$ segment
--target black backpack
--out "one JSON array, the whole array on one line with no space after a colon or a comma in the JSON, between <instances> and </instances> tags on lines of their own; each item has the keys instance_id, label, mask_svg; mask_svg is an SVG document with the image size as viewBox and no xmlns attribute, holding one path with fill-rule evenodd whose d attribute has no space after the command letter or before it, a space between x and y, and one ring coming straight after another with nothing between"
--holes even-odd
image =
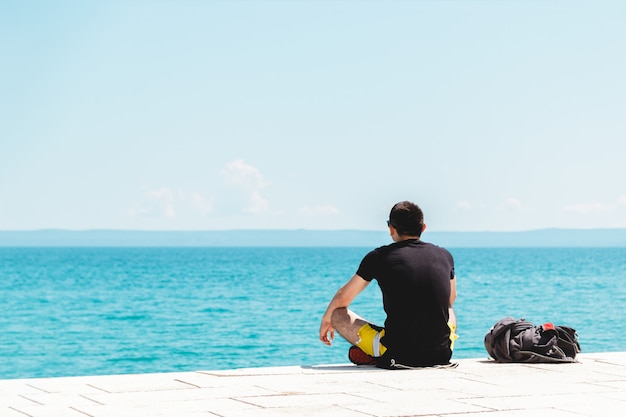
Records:
<instances>
[{"instance_id":1,"label":"black backpack","mask_svg":"<svg viewBox=\"0 0 626 417\"><path fill-rule=\"evenodd\" d=\"M547 323L537 326L523 319L515 319L511 317L505 317L496 323L485 336L484 342L486 350L492 358L499 362L525 362L529 363L546 362L575 362L576 355L581 351L576 330L566 326L556 326L551 323Z\"/></svg>"}]
</instances>

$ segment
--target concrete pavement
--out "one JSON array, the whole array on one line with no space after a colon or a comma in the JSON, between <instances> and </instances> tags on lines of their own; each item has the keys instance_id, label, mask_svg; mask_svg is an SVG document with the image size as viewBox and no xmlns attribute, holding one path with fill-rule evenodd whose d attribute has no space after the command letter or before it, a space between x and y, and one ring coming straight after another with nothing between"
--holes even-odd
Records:
<instances>
[{"instance_id":1,"label":"concrete pavement","mask_svg":"<svg viewBox=\"0 0 626 417\"><path fill-rule=\"evenodd\" d=\"M483 359L461 359L456 368L387 371L370 367L358 367L351 365L322 365L310 367L282 367L152 374L0 380L0 417L127 417L170 416L176 417L217 416L229 417L304 416L360 416L535 417L626 416L626 352L580 354L580 364L502 364Z\"/></svg>"}]
</instances>

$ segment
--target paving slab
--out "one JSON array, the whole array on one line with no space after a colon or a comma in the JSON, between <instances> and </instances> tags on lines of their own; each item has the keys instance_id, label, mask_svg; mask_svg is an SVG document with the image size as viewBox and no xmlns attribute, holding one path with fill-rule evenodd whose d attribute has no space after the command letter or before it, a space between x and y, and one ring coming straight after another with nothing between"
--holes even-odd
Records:
<instances>
[{"instance_id":1,"label":"paving slab","mask_svg":"<svg viewBox=\"0 0 626 417\"><path fill-rule=\"evenodd\" d=\"M300 367L296 366L146 374L0 380L0 416L5 417L150 417L154 416L193 417L199 416L244 417L294 416L383 417L411 416L448 417L581 417L588 416L609 417L626 415L626 352L582 353L577 364L504 364L485 359L456 359L457 367L389 371L370 367L359 367L349 364L336 364Z\"/></svg>"}]
</instances>

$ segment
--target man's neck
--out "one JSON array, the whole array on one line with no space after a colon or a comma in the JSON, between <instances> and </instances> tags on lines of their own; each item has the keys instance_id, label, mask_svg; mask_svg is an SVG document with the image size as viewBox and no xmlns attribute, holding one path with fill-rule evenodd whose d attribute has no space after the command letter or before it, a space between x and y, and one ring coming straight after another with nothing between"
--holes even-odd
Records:
<instances>
[{"instance_id":1,"label":"man's neck","mask_svg":"<svg viewBox=\"0 0 626 417\"><path fill-rule=\"evenodd\" d=\"M396 243L399 242L407 240L411 240L420 239L420 236L412 236L402 235L398 235L393 239Z\"/></svg>"}]
</instances>

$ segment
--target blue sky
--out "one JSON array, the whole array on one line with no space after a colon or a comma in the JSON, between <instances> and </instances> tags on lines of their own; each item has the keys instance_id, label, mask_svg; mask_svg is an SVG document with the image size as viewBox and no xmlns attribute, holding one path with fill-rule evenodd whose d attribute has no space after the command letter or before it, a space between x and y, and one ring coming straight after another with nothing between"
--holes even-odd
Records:
<instances>
[{"instance_id":1,"label":"blue sky","mask_svg":"<svg viewBox=\"0 0 626 417\"><path fill-rule=\"evenodd\" d=\"M381 229L394 202L407 199L422 205L430 230L450 231L530 230L549 227L569 228L626 227L626 53L626 2L614 1L241 1L6 1L0 2L0 230L73 229L194 230L251 229Z\"/></svg>"}]
</instances>

